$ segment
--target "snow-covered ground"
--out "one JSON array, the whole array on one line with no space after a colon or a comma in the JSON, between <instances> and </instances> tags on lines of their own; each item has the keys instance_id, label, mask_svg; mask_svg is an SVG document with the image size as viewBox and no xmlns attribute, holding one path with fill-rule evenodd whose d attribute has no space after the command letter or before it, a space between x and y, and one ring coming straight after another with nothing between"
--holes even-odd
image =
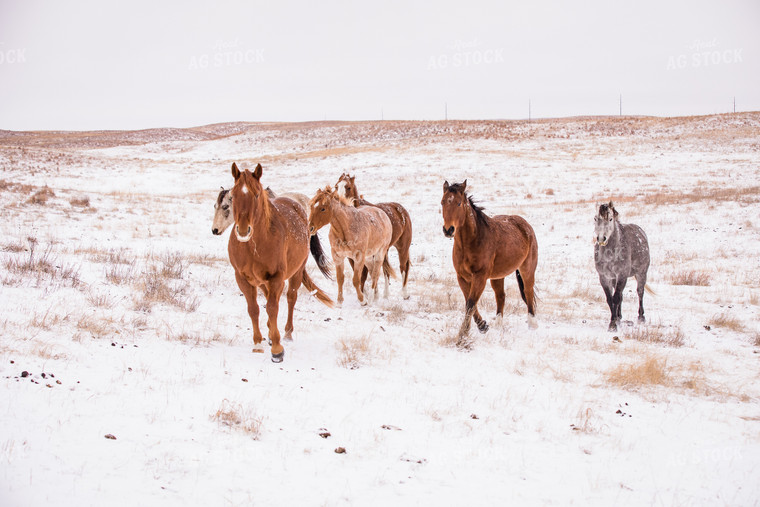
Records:
<instances>
[{"instance_id":1,"label":"snow-covered ground","mask_svg":"<svg viewBox=\"0 0 760 507\"><path fill-rule=\"evenodd\" d=\"M409 122L217 125L197 129L83 133L0 133L0 505L590 505L757 505L760 498L760 113L694 118L583 118L526 122ZM362 308L350 289L342 308L328 309L302 290L296 307L294 341L286 343L285 363L273 365L268 354L253 354L251 324L226 257L226 238L211 235L212 208L219 186L231 186L230 164L264 165L262 181L277 191L314 192L349 171L367 200L401 202L415 223L409 301L402 300L399 280L392 281L390 298ZM464 306L451 263L452 242L441 233L440 201L443 183L466 180L472 194L490 214L519 213L533 225L539 241L539 329L529 329L513 276L507 279L507 314L499 324L490 286L480 302L492 330L483 335L472 329L468 348L454 345ZM639 223L648 234L653 257L648 282L657 294L644 296L648 324L607 332L609 314L594 268L592 238L595 205L613 198L624 222ZM629 281L623 304L623 319L635 320L635 281ZM308 261L313 279L334 298L338 289Z\"/></svg>"}]
</instances>

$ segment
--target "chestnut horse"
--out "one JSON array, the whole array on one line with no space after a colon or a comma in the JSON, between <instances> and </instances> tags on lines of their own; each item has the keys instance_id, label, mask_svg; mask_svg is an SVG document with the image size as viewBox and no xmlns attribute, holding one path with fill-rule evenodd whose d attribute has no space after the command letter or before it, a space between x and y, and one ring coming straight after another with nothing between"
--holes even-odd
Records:
<instances>
[{"instance_id":1,"label":"chestnut horse","mask_svg":"<svg viewBox=\"0 0 760 507\"><path fill-rule=\"evenodd\" d=\"M392 226L391 246L395 247L398 253L400 268L402 275L402 295L405 300L409 298L406 288L410 265L410 259L409 250L412 239L412 223L409 213L401 204L394 202L388 202L373 204L363 199L360 195L355 183L355 177L343 172L336 184L336 191L343 198L353 199L353 205L358 208L360 206L374 206L381 209L389 218ZM363 288L367 275L366 268L362 274L361 284Z\"/></svg>"},{"instance_id":2,"label":"chestnut horse","mask_svg":"<svg viewBox=\"0 0 760 507\"><path fill-rule=\"evenodd\" d=\"M212 223L212 233L215 235L221 235L234 221L232 206L232 195L229 189L225 189L222 187L218 195L214 208L214 215ZM310 251L321 273L328 279L332 279L328 258L323 252L321 243L319 237L315 235L310 238ZM294 192L287 192L280 195L279 197L286 197L296 201L303 209L308 216L309 199L305 194ZM278 196L267 186L266 191L268 196L271 200Z\"/></svg>"},{"instance_id":3,"label":"chestnut horse","mask_svg":"<svg viewBox=\"0 0 760 507\"><path fill-rule=\"evenodd\" d=\"M446 237L454 238L452 258L458 281L466 302L464 319L459 332L460 337L468 333L472 317L482 333L488 331L488 325L478 312L477 304L488 279L495 293L497 318L502 316L505 301L504 278L515 271L521 296L528 309L528 324L535 328L535 302L534 285L538 254L537 240L533 229L527 221L519 216L502 215L490 217L483 212L483 208L476 205L466 192L467 180L460 184L444 183L441 203L444 223L443 232Z\"/></svg>"},{"instance_id":4,"label":"chestnut horse","mask_svg":"<svg viewBox=\"0 0 760 507\"><path fill-rule=\"evenodd\" d=\"M263 352L262 343L263 339L259 326L259 307L257 301L257 292L260 287L267 299L266 308L268 316L268 334L273 362L282 362L284 355L284 349L280 342L280 335L277 324L280 297L283 291L285 280L288 281L287 295L288 313L284 339L292 340L293 322L293 310L301 284L320 301L330 307L334 304L328 295L316 286L305 269L309 248L309 237L305 212L301 206L291 199L285 198L269 199L260 182L262 168L259 163L252 174L249 170L241 172L233 162L232 173L235 183L232 190L234 224L228 245L229 258L234 270L237 283L245 297L253 327L254 352Z\"/></svg>"},{"instance_id":5,"label":"chestnut horse","mask_svg":"<svg viewBox=\"0 0 760 507\"><path fill-rule=\"evenodd\" d=\"M368 304L361 282L361 274L366 264L372 283L372 287L375 297L378 291L378 280L381 268L384 272L386 281L385 294L387 298L389 276L395 276L387 260L387 253L391 243L392 227L390 221L384 212L378 208L370 207L355 208L348 202L342 199L328 186L323 190L319 190L311 201L308 224L310 233L314 235L321 228L329 223L331 227L329 237L338 286L338 303L343 303L343 286L344 278L343 267L345 258L353 259L353 282L359 302L363 305Z\"/></svg>"}]
</instances>

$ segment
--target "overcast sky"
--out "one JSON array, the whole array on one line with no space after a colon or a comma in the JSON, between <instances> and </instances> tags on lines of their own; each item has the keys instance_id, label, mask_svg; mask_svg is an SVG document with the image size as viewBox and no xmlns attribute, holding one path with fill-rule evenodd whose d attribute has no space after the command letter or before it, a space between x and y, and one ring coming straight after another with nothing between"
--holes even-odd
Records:
<instances>
[{"instance_id":1,"label":"overcast sky","mask_svg":"<svg viewBox=\"0 0 760 507\"><path fill-rule=\"evenodd\" d=\"M390 119L457 119L527 118L529 101L533 118L618 113L621 94L623 114L672 116L731 112L735 95L737 111L760 110L760 1L730 1L488 1L391 2L309 1L248 2L131 0L127 2L0 0L0 129L131 129L170 126L182 127L229 121L278 121Z\"/></svg>"}]
</instances>

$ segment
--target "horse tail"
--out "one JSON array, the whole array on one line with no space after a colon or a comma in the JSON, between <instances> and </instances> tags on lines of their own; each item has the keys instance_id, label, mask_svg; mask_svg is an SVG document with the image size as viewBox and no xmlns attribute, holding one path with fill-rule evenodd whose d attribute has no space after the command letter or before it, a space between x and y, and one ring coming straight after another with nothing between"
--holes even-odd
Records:
<instances>
[{"instance_id":1,"label":"horse tail","mask_svg":"<svg viewBox=\"0 0 760 507\"><path fill-rule=\"evenodd\" d=\"M646 292L653 296L655 296L657 295L655 291L647 284L645 284L645 288Z\"/></svg>"},{"instance_id":2,"label":"horse tail","mask_svg":"<svg viewBox=\"0 0 760 507\"><path fill-rule=\"evenodd\" d=\"M334 303L330 297L316 285L309 275L304 267L302 278L302 284L307 290L321 302L330 308L334 308Z\"/></svg>"},{"instance_id":3,"label":"horse tail","mask_svg":"<svg viewBox=\"0 0 760 507\"><path fill-rule=\"evenodd\" d=\"M387 278L397 278L396 274L394 270L390 264L388 259L387 250L383 262L382 267L384 275Z\"/></svg>"},{"instance_id":4,"label":"horse tail","mask_svg":"<svg viewBox=\"0 0 760 507\"><path fill-rule=\"evenodd\" d=\"M319 238L317 234L313 234L310 239L310 251L320 271L327 279L331 280L333 279L330 267L329 259L327 257L324 252Z\"/></svg>"}]
</instances>

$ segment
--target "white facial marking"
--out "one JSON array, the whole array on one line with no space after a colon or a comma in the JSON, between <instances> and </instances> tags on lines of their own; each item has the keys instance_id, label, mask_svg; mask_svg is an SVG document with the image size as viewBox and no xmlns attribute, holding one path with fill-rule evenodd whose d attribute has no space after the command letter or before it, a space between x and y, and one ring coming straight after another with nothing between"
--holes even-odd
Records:
<instances>
[{"instance_id":1,"label":"white facial marking","mask_svg":"<svg viewBox=\"0 0 760 507\"><path fill-rule=\"evenodd\" d=\"M244 194L248 194L249 193L247 185L244 185L242 189L242 193Z\"/></svg>"}]
</instances>

